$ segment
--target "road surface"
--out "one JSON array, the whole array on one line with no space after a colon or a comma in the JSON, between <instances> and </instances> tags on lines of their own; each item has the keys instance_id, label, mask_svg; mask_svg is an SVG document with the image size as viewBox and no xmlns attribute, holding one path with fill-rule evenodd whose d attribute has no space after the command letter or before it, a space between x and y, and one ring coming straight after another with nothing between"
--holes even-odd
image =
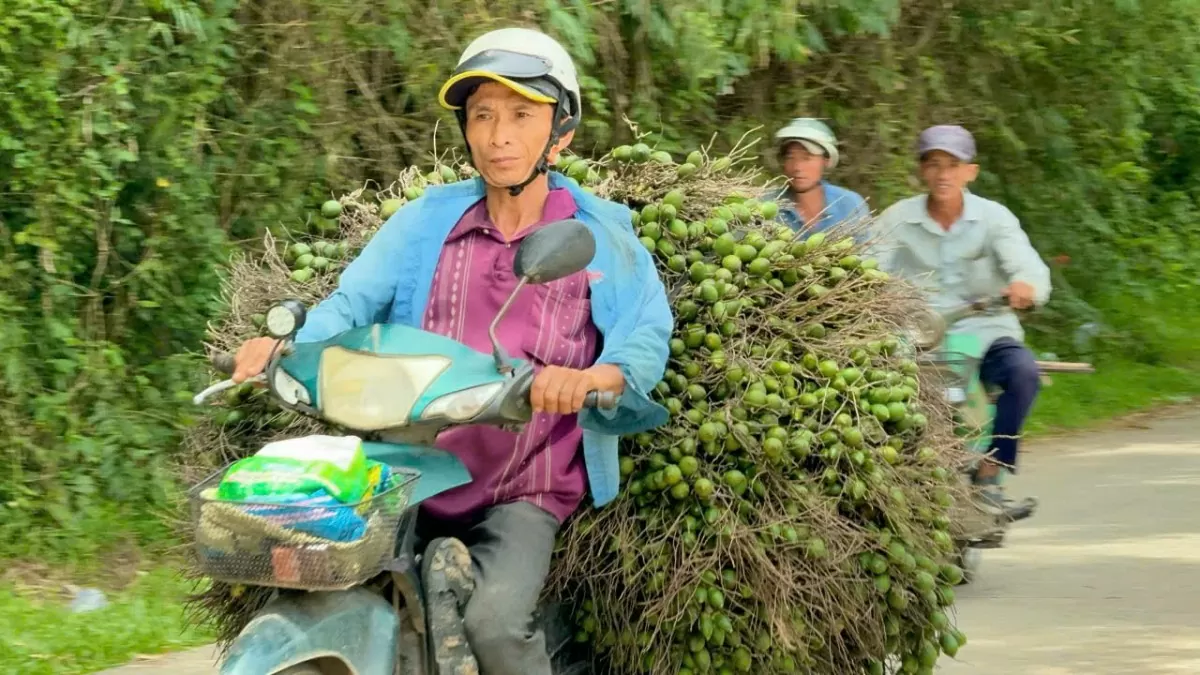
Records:
<instances>
[{"instance_id":1,"label":"road surface","mask_svg":"<svg viewBox=\"0 0 1200 675\"><path fill-rule=\"evenodd\" d=\"M1038 516L1015 527L1005 549L985 552L978 581L958 591L957 622L970 639L955 662L943 657L938 671L950 675L1158 675L1200 673L1200 411L1194 409L1179 415L1033 444L1023 459L1022 472L1012 483L1013 493L1038 495L1042 505ZM107 671L102 675L215 675L211 651L204 649Z\"/></svg>"}]
</instances>

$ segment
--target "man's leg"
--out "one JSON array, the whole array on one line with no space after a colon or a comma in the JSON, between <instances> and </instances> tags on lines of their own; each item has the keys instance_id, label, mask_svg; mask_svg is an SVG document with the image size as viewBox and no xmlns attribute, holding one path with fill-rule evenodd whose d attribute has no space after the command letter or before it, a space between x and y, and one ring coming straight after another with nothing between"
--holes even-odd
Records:
<instances>
[{"instance_id":1,"label":"man's leg","mask_svg":"<svg viewBox=\"0 0 1200 675\"><path fill-rule=\"evenodd\" d=\"M1034 356L1028 348L1012 338L1003 337L991 344L982 361L980 368L980 377L983 382L998 387L1003 391L996 403L996 412L992 430L991 459L982 461L976 475L976 482L986 485L998 485L1000 472L1005 467L1015 471L1018 455L1018 436L1036 398L1040 385L1040 377Z\"/></svg>"},{"instance_id":2,"label":"man's leg","mask_svg":"<svg viewBox=\"0 0 1200 675\"><path fill-rule=\"evenodd\" d=\"M481 522L470 531L468 544L475 566L475 588L466 607L464 618L467 635L483 675L551 675L551 663L546 652L545 635L533 625L533 616L548 573L559 523L552 515L527 502L516 502L492 507Z\"/></svg>"}]
</instances>

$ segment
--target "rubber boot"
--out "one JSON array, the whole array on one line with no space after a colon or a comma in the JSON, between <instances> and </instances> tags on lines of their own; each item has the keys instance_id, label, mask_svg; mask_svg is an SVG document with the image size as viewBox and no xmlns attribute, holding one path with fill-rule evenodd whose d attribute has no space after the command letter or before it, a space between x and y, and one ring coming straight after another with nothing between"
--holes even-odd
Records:
<instances>
[{"instance_id":1,"label":"rubber boot","mask_svg":"<svg viewBox=\"0 0 1200 675\"><path fill-rule=\"evenodd\" d=\"M463 620L463 613L475 587L471 556L466 546L456 538L435 539L428 547L422 561L422 577L425 589L429 632L434 649L438 675L479 675L479 668L468 641Z\"/></svg>"}]
</instances>

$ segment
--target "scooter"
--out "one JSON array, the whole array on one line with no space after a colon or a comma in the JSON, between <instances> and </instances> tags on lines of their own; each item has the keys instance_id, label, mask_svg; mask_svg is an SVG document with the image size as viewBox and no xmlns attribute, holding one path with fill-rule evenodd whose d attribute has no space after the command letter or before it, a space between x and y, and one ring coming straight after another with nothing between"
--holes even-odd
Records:
<instances>
[{"instance_id":1,"label":"scooter","mask_svg":"<svg viewBox=\"0 0 1200 675\"><path fill-rule=\"evenodd\" d=\"M517 430L533 416L529 397L534 375L533 364L510 358L496 338L496 326L524 285L547 283L585 269L595 254L595 240L584 222L569 220L550 224L522 239L513 266L519 283L489 327L493 354L482 354L457 341L408 326L379 324L355 328L320 342L294 343L294 337L305 321L305 306L290 299L273 306L266 316L267 332L281 341L260 379L281 407L322 420L362 438L366 457L388 465L394 487L373 497L377 505L353 506L376 528L374 544L360 546L311 540L274 540L250 552L231 550L224 539L208 534L217 515L230 518L228 502L219 504L206 497L221 471L193 488L190 494L199 561L209 576L227 583L273 587L276 593L234 640L219 670L224 675L451 675L445 661L439 660L440 628L427 617L419 551L414 551L416 514L421 501L473 480L456 456L433 447L438 433L454 425L486 424ZM577 651L567 608L547 602L538 610L556 675L578 675L589 672L588 659ZM608 393L590 392L585 406L614 409L620 399ZM206 389L193 400L198 404L236 384L229 379ZM233 358L222 353L211 359L218 371L233 372ZM266 510L282 506L237 502L231 506Z\"/></svg>"},{"instance_id":2,"label":"scooter","mask_svg":"<svg viewBox=\"0 0 1200 675\"><path fill-rule=\"evenodd\" d=\"M951 332L950 328L967 317L992 315L1011 310L1006 297L987 297L969 301L940 313L931 312L922 317L911 342L917 351L919 365L941 375L946 399L956 410L956 431L977 458L964 466L959 478L968 486L973 485L974 472L989 450L998 392L986 386L980 378L979 368L988 347L977 335L964 331ZM1011 502L999 511L975 503L959 508L955 555L964 574L962 583L969 584L976 578L982 557L982 550L1002 547L1010 524L1032 517L1037 512L1038 500L1032 496L1017 502ZM1048 373L1090 373L1095 371L1091 364L1050 361L1036 361L1043 378Z\"/></svg>"}]
</instances>

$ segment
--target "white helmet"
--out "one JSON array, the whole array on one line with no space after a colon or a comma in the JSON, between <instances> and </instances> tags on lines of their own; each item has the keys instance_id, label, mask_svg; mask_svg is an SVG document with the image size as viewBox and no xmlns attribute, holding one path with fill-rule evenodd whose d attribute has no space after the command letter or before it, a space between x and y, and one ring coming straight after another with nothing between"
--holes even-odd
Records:
<instances>
[{"instance_id":1,"label":"white helmet","mask_svg":"<svg viewBox=\"0 0 1200 675\"><path fill-rule=\"evenodd\" d=\"M535 30L523 28L505 28L486 33L470 43L461 56L453 74L444 84L439 95L439 103L450 110L460 110L474 88L486 80L502 83L525 97L538 102L561 104L572 120L572 128L578 123L581 112L581 95L575 67L567 51L550 36Z\"/></svg>"},{"instance_id":2,"label":"white helmet","mask_svg":"<svg viewBox=\"0 0 1200 675\"><path fill-rule=\"evenodd\" d=\"M461 56L453 74L444 84L439 94L439 103L447 109L454 110L465 137L466 129L465 105L467 99L478 85L486 81L498 82L531 100L555 105L555 120L545 153L564 135L577 127L581 117L581 95L575 67L567 51L550 36L535 30L523 28L504 28L484 34L470 43ZM526 181L509 189L515 196L539 175L549 170L548 159L544 156Z\"/></svg>"},{"instance_id":3,"label":"white helmet","mask_svg":"<svg viewBox=\"0 0 1200 675\"><path fill-rule=\"evenodd\" d=\"M827 125L819 120L811 118L795 118L787 125L776 133L777 144L781 151L790 143L797 142L804 146L810 153L828 157L830 169L837 166L839 159L839 153L837 147L837 139Z\"/></svg>"}]
</instances>

